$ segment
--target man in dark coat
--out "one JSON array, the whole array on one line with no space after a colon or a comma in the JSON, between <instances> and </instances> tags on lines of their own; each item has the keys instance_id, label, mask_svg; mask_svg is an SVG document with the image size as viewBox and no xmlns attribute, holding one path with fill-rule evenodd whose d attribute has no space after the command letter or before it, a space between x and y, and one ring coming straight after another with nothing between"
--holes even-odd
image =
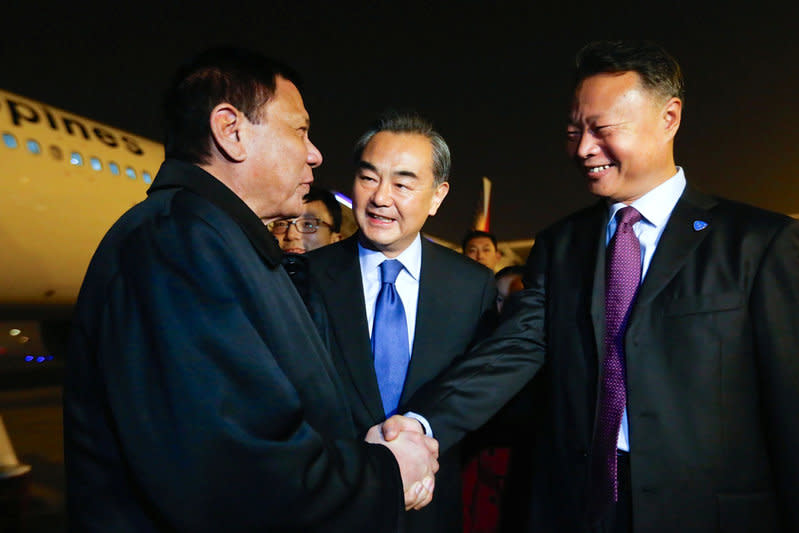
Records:
<instances>
[{"instance_id":1,"label":"man in dark coat","mask_svg":"<svg viewBox=\"0 0 799 533\"><path fill-rule=\"evenodd\" d=\"M799 347L799 224L789 217L704 194L685 183L688 172L675 165L672 145L680 123L683 99L682 78L676 61L654 43L600 42L589 45L580 55L568 132L568 148L593 193L603 199L539 233L528 261L525 288L507 304L511 313L494 335L406 407L426 416L444 450L464 432L481 423L546 360L547 419L540 429L536 471L541 482L532 499L537 525L532 531L669 533L674 532L799 532ZM621 269L634 280L629 294L617 276ZM632 298L620 315L616 313L622 293Z\"/></svg>"},{"instance_id":2,"label":"man in dark coat","mask_svg":"<svg viewBox=\"0 0 799 533\"><path fill-rule=\"evenodd\" d=\"M107 233L91 262L77 304L68 355L64 397L68 519L70 530L83 532L214 531L395 531L403 518L403 492L406 507L420 507L430 501L437 444L426 437L386 446L359 441L336 371L301 300L280 263L281 251L262 221L297 215L322 156L308 138L308 118L292 70L254 53L219 48L206 53L180 72L167 100L167 157L144 201L130 210ZM382 442L378 429L368 433L369 442Z\"/></svg>"}]
</instances>

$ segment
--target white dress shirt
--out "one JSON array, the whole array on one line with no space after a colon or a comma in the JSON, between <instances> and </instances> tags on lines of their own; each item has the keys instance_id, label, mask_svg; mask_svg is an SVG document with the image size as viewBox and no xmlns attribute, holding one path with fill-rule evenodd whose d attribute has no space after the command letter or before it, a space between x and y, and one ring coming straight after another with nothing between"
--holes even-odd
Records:
<instances>
[{"instance_id":1,"label":"white dress shirt","mask_svg":"<svg viewBox=\"0 0 799 533\"><path fill-rule=\"evenodd\" d=\"M633 225L633 230L639 241L642 255L642 266L641 279L642 283L647 272L656 248L672 212L677 202L685 189L686 181L682 168L677 166L677 173L669 179L630 204L642 215L642 219ZM622 418L618 441L618 449L630 452L629 430L626 406ZM607 226L606 241L606 246L615 233L617 224L615 217L617 211L628 206L623 203L614 203L609 205L610 220Z\"/></svg>"},{"instance_id":2,"label":"white dress shirt","mask_svg":"<svg viewBox=\"0 0 799 533\"><path fill-rule=\"evenodd\" d=\"M396 258L404 267L399 273L395 282L395 286L404 307L408 330L409 352L412 356L412 351L418 302L419 286L419 279L421 267L421 238L418 234L415 240L401 253ZM382 283L379 265L388 258L381 252L367 249L358 242L358 248L364 299L370 338L373 326L376 302Z\"/></svg>"}]
</instances>

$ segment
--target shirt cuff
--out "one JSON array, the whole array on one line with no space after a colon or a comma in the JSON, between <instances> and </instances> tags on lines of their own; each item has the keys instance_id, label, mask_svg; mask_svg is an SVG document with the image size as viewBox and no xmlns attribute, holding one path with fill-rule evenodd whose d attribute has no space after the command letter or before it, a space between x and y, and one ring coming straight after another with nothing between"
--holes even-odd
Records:
<instances>
[{"instance_id":1,"label":"shirt cuff","mask_svg":"<svg viewBox=\"0 0 799 533\"><path fill-rule=\"evenodd\" d=\"M404 413L404 416L415 419L421 423L424 428L426 436L432 438L434 435L431 427L429 423L426 418L419 414L414 412L409 412Z\"/></svg>"}]
</instances>

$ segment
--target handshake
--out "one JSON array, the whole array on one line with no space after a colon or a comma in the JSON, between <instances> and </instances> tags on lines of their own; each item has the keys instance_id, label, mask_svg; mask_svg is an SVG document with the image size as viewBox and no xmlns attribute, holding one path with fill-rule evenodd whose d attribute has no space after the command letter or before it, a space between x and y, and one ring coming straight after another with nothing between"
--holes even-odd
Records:
<instances>
[{"instance_id":1,"label":"handshake","mask_svg":"<svg viewBox=\"0 0 799 533\"><path fill-rule=\"evenodd\" d=\"M438 441L430 437L425 436L421 423L415 419L398 415L394 415L383 423L376 425L369 429L365 438L366 442L385 445L393 454L399 466L403 485L406 510L423 508L432 501L435 482L435 474L438 470Z\"/></svg>"}]
</instances>

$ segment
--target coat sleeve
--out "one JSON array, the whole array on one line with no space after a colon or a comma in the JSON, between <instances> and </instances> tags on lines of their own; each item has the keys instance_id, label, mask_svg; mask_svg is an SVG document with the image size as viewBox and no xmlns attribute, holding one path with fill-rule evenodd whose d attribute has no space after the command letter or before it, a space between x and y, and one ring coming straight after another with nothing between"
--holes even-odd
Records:
<instances>
[{"instance_id":1,"label":"coat sleeve","mask_svg":"<svg viewBox=\"0 0 799 533\"><path fill-rule=\"evenodd\" d=\"M777 500L785 531L799 531L799 425L796 420L799 409L799 223L794 221L785 226L773 240L760 265L754 281L750 303L754 326L761 395L761 407L765 424L765 432L777 494Z\"/></svg>"},{"instance_id":2,"label":"coat sleeve","mask_svg":"<svg viewBox=\"0 0 799 533\"><path fill-rule=\"evenodd\" d=\"M464 355L456 359L446 371L420 389L408 403L408 410L419 413L427 419L443 451L460 441L466 434L479 428L529 382L545 361L545 340L546 258L545 245L537 241L528 259L525 289L515 294L506 304L510 310L503 313L503 319L492 335L478 343Z\"/></svg>"},{"instance_id":3,"label":"coat sleeve","mask_svg":"<svg viewBox=\"0 0 799 533\"><path fill-rule=\"evenodd\" d=\"M289 528L305 531L337 531L394 530L402 508L402 487L397 464L388 448L354 440L329 440L309 423L302 394L283 370L281 357L307 357L312 366L314 353L274 354L262 328L253 323L252 295L246 295L251 288L227 242L210 226L198 223L183 227L173 221L172 226L160 231L134 233L122 249L119 270L108 286L97 342L98 363L107 388L108 409L132 480L172 530L191 531L262 531ZM267 335L292 335L291 324L280 320L286 310L273 309ZM283 290L285 276L274 276L261 291Z\"/></svg>"}]
</instances>

